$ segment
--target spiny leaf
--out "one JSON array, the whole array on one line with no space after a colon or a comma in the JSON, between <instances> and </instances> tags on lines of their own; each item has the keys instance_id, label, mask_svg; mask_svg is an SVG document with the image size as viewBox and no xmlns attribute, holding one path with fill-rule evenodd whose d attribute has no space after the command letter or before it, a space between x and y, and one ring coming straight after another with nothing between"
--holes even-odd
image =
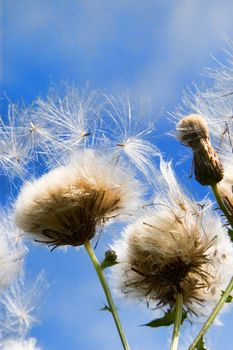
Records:
<instances>
[{"instance_id":1,"label":"spiny leaf","mask_svg":"<svg viewBox=\"0 0 233 350\"><path fill-rule=\"evenodd\" d=\"M207 350L206 346L205 345L203 335L197 344L195 348L197 350Z\"/></svg>"},{"instance_id":2,"label":"spiny leaf","mask_svg":"<svg viewBox=\"0 0 233 350\"><path fill-rule=\"evenodd\" d=\"M156 319L146 324L142 325L143 326L154 327L152 328L164 326L169 326L174 323L175 319L175 309L170 311L169 311L165 313L163 317ZM183 311L182 314L182 316L181 325L183 322L187 317L187 312Z\"/></svg>"},{"instance_id":3,"label":"spiny leaf","mask_svg":"<svg viewBox=\"0 0 233 350\"><path fill-rule=\"evenodd\" d=\"M101 268L104 269L108 267L114 266L114 265L118 264L117 260L117 256L115 252L116 251L109 249L111 250L106 251L105 253L105 257L101 264Z\"/></svg>"}]
</instances>

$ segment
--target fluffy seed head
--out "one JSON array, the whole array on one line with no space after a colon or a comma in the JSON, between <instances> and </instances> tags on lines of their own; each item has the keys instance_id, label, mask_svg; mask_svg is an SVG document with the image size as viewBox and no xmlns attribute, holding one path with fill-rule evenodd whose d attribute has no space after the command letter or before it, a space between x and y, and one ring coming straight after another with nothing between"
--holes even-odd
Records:
<instances>
[{"instance_id":1,"label":"fluffy seed head","mask_svg":"<svg viewBox=\"0 0 233 350\"><path fill-rule=\"evenodd\" d=\"M178 136L179 140L184 144L193 148L198 147L199 147L199 140L203 138L207 138L209 137L209 133L207 124L204 118L201 116L197 114L191 114L181 119L177 126Z\"/></svg>"},{"instance_id":2,"label":"fluffy seed head","mask_svg":"<svg viewBox=\"0 0 233 350\"><path fill-rule=\"evenodd\" d=\"M77 159L66 166L56 168L32 183L27 183L22 190L16 203L16 222L19 227L26 232L32 233L35 239L53 246L68 245L81 245L86 241L94 237L97 228L114 218L124 214L131 215L133 210L138 202L138 182L132 178L130 174L126 174L122 169L119 164L114 163L93 151L83 151L78 155Z\"/></svg>"},{"instance_id":3,"label":"fluffy seed head","mask_svg":"<svg viewBox=\"0 0 233 350\"><path fill-rule=\"evenodd\" d=\"M224 172L222 164L217 155L211 144L209 137L209 133L207 124L204 118L199 115L192 114L188 116L181 119L177 126L178 135L178 139L184 144L192 148L193 152L193 159L194 171L197 181L203 185L212 185L217 183L222 180Z\"/></svg>"},{"instance_id":4,"label":"fluffy seed head","mask_svg":"<svg viewBox=\"0 0 233 350\"><path fill-rule=\"evenodd\" d=\"M216 302L229 281L230 277L228 269L232 270L233 262L232 254L233 250L226 233L219 218L211 214L209 209L199 210L191 205L182 193L178 193L184 204L180 205L180 201L173 200L173 191L175 187L179 190L179 186L172 181L170 189L164 195L164 201L160 200L153 210L149 210L146 216L127 227L123 234L122 239L116 242L113 247L117 254L119 264L113 267L113 278L117 290L129 297L147 302L152 306L163 306L174 307L177 293L182 293L186 310L198 316L208 314L208 307Z\"/></svg>"},{"instance_id":5,"label":"fluffy seed head","mask_svg":"<svg viewBox=\"0 0 233 350\"><path fill-rule=\"evenodd\" d=\"M174 306L177 293L182 293L184 300L184 304L191 305L192 301L203 302L203 294L200 289L207 288L212 284L212 277L204 267L209 263L209 258L206 252L214 242L206 238L201 239L198 228L194 226L188 229L183 219L175 217L171 211L163 210L160 215L153 212L135 225L130 226L124 234L128 237L127 246L128 244L127 266L125 272L125 279L123 288L123 292L127 294L134 290L138 294L150 300L155 300L160 305L167 305Z\"/></svg>"}]
</instances>

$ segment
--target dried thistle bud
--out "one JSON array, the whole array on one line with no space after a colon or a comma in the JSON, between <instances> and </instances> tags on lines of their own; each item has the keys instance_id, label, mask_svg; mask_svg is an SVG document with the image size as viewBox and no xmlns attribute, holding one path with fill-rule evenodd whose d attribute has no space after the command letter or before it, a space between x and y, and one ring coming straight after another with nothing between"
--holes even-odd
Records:
<instances>
[{"instance_id":1,"label":"dried thistle bud","mask_svg":"<svg viewBox=\"0 0 233 350\"><path fill-rule=\"evenodd\" d=\"M108 267L116 265L118 263L117 260L117 255L115 251L111 249L109 249L109 250L105 252L105 257L102 263L101 264L101 268L104 269Z\"/></svg>"},{"instance_id":2,"label":"dried thistle bud","mask_svg":"<svg viewBox=\"0 0 233 350\"><path fill-rule=\"evenodd\" d=\"M224 173L223 165L219 159L217 154L213 148L210 141L208 127L206 122L204 118L199 115L192 114L181 119L177 126L178 135L178 139L185 145L192 148L193 152L193 160L194 170L195 176L197 181L203 185L212 185L217 183L222 180Z\"/></svg>"},{"instance_id":3,"label":"dried thistle bud","mask_svg":"<svg viewBox=\"0 0 233 350\"><path fill-rule=\"evenodd\" d=\"M109 249L109 250L105 252L105 259L108 260L108 261L113 263L113 262L115 263L117 259L117 256L115 251L111 249Z\"/></svg>"},{"instance_id":4,"label":"dried thistle bud","mask_svg":"<svg viewBox=\"0 0 233 350\"><path fill-rule=\"evenodd\" d=\"M30 183L26 183L21 192L16 203L16 223L25 232L31 233L36 241L45 243L54 248L63 245L71 245L76 246L84 244L84 242L91 239L95 236L96 230L115 218L125 214L130 215L137 205L140 191L138 187L138 183L128 171L127 175L120 165L120 164L105 158L96 152L92 151L84 151L79 154L77 160L67 165L55 169L46 174L39 179Z\"/></svg>"}]
</instances>

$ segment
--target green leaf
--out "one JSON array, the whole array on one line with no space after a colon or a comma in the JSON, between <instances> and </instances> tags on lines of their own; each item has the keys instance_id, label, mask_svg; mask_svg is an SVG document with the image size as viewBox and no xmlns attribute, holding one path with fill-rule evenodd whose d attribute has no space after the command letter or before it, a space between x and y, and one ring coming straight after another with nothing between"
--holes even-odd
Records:
<instances>
[{"instance_id":1,"label":"green leaf","mask_svg":"<svg viewBox=\"0 0 233 350\"><path fill-rule=\"evenodd\" d=\"M206 346L205 345L203 335L197 344L195 348L197 350L207 350Z\"/></svg>"},{"instance_id":2,"label":"green leaf","mask_svg":"<svg viewBox=\"0 0 233 350\"><path fill-rule=\"evenodd\" d=\"M233 229L228 229L228 234L232 242L233 242Z\"/></svg>"},{"instance_id":3,"label":"green leaf","mask_svg":"<svg viewBox=\"0 0 233 350\"><path fill-rule=\"evenodd\" d=\"M104 307L99 310L100 311L107 311L111 312L111 310L109 306L105 305Z\"/></svg>"},{"instance_id":4,"label":"green leaf","mask_svg":"<svg viewBox=\"0 0 233 350\"><path fill-rule=\"evenodd\" d=\"M106 251L105 253L105 257L101 264L101 268L104 269L108 267L114 266L114 265L118 264L117 260L117 256L115 252L116 251L109 249L111 250Z\"/></svg>"},{"instance_id":5,"label":"green leaf","mask_svg":"<svg viewBox=\"0 0 233 350\"><path fill-rule=\"evenodd\" d=\"M224 301L227 303L231 303L233 300L233 296L229 295L231 296L227 296L229 297Z\"/></svg>"},{"instance_id":6,"label":"green leaf","mask_svg":"<svg viewBox=\"0 0 233 350\"><path fill-rule=\"evenodd\" d=\"M225 303L229 303L233 302L233 295L229 295L225 301ZM224 291L222 291L221 296L224 294Z\"/></svg>"},{"instance_id":7,"label":"green leaf","mask_svg":"<svg viewBox=\"0 0 233 350\"><path fill-rule=\"evenodd\" d=\"M169 326L173 324L175 320L175 310L171 310L171 311L166 312L163 317L156 319L146 324L142 325L143 326L154 327L152 328L164 326ZM183 311L182 314L182 316L181 325L183 322L187 317L187 312Z\"/></svg>"}]
</instances>

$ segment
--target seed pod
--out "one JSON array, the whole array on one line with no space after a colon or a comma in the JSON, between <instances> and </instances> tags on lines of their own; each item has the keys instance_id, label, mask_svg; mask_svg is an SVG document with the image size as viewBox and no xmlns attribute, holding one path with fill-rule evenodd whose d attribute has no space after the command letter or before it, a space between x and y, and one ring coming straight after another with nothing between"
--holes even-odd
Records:
<instances>
[{"instance_id":1,"label":"seed pod","mask_svg":"<svg viewBox=\"0 0 233 350\"><path fill-rule=\"evenodd\" d=\"M217 183L223 179L224 171L223 166L217 154L212 146L210 141L208 128L207 124L205 120L202 116L198 115L192 114L181 119L177 126L178 135L178 139L185 145L192 148L193 152L193 161L194 171L196 179L200 184L205 185L212 185Z\"/></svg>"}]
</instances>

